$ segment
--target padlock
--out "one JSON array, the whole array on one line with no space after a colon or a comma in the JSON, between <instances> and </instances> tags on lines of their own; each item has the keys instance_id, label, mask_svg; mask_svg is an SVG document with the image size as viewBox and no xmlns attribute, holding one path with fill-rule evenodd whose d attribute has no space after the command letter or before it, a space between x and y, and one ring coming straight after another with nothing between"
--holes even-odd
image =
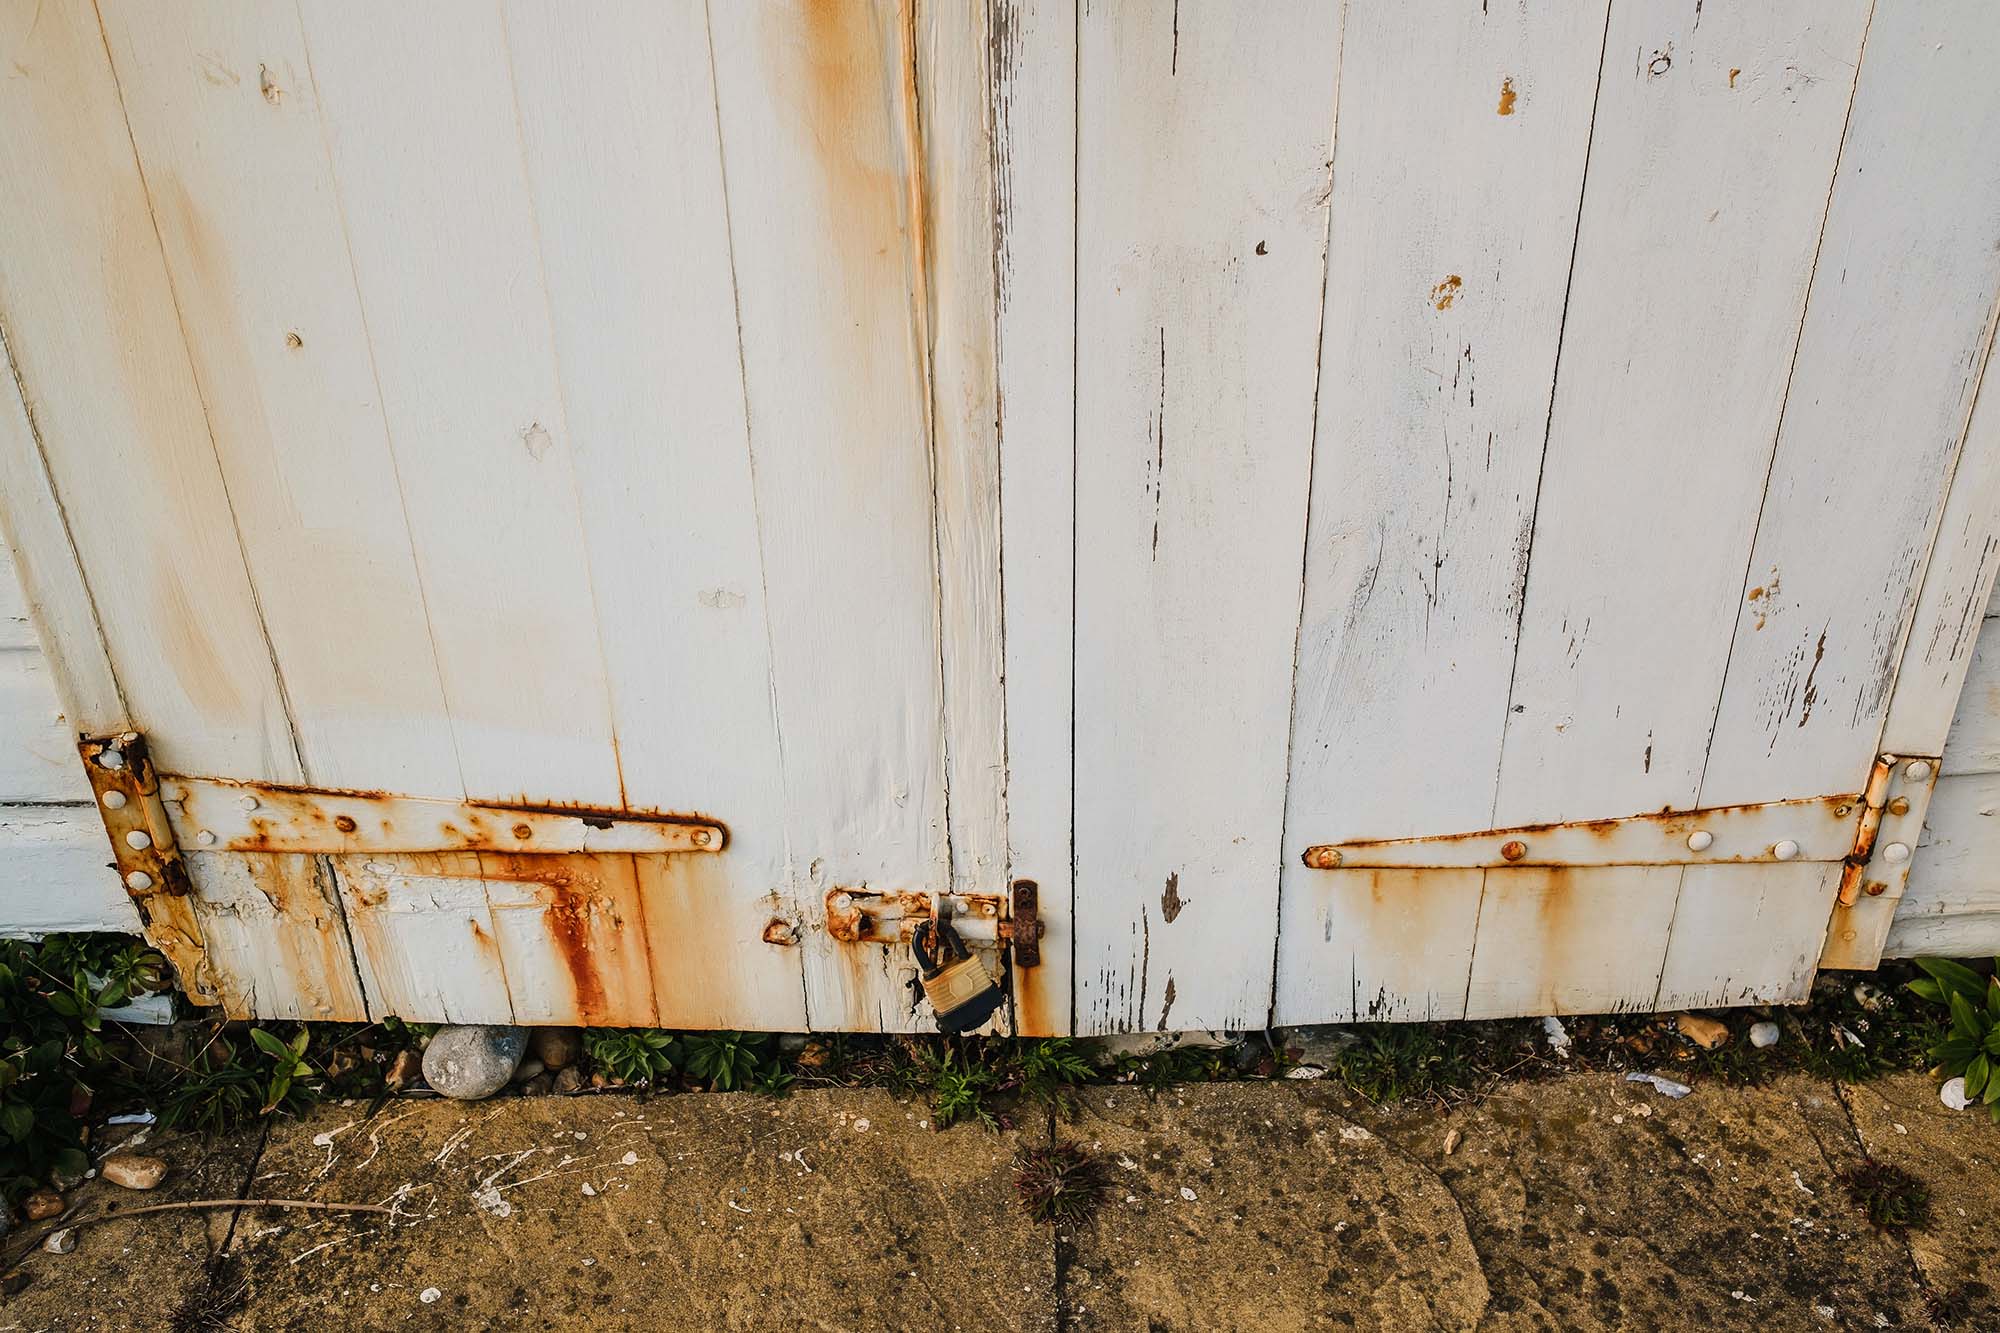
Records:
<instances>
[{"instance_id":1,"label":"padlock","mask_svg":"<svg viewBox=\"0 0 2000 1333\"><path fill-rule=\"evenodd\" d=\"M1003 994L979 960L973 956L947 921L938 922L919 920L912 933L911 948L920 968L921 985L932 1007L940 1032L957 1033L974 1029L986 1022L1002 1002Z\"/></svg>"}]
</instances>

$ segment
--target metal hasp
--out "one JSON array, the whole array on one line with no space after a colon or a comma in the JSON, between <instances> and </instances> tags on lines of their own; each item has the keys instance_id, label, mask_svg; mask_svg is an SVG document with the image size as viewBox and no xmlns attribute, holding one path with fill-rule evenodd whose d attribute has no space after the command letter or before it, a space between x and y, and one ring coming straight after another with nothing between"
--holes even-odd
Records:
<instances>
[{"instance_id":1,"label":"metal hasp","mask_svg":"<svg viewBox=\"0 0 2000 1333\"><path fill-rule=\"evenodd\" d=\"M1042 925L1039 915L1039 890L1034 880L1016 880L1006 895L972 893L943 895L955 931L969 943L1011 946L1013 964L1022 967L1039 966ZM909 944L918 924L933 919L932 897L929 893L834 887L824 895L827 934L843 944Z\"/></svg>"},{"instance_id":2,"label":"metal hasp","mask_svg":"<svg viewBox=\"0 0 2000 1333\"><path fill-rule=\"evenodd\" d=\"M1879 895L1900 884L1906 875L1939 764L1935 757L1879 755L1861 793L1679 811L1662 811L1620 818L1531 825L1442 836L1317 844L1302 853L1305 866L1316 869L1378 869L1647 866L1803 862L1843 862L1838 901L1849 906L1862 894Z\"/></svg>"}]
</instances>

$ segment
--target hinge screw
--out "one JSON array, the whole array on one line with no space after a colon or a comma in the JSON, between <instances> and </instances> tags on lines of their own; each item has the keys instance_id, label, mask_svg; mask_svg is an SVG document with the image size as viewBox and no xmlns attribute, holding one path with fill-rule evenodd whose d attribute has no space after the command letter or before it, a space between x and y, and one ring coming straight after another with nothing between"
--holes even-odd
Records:
<instances>
[{"instance_id":1,"label":"hinge screw","mask_svg":"<svg viewBox=\"0 0 2000 1333\"><path fill-rule=\"evenodd\" d=\"M121 751L113 749L107 749L99 755L99 764L107 769L118 770L125 767L125 758Z\"/></svg>"},{"instance_id":2,"label":"hinge screw","mask_svg":"<svg viewBox=\"0 0 2000 1333\"><path fill-rule=\"evenodd\" d=\"M1713 845L1713 835L1709 831L1697 829L1688 835L1687 845L1690 850L1697 852L1705 851Z\"/></svg>"},{"instance_id":3,"label":"hinge screw","mask_svg":"<svg viewBox=\"0 0 2000 1333\"><path fill-rule=\"evenodd\" d=\"M204 829L197 832L195 840L200 846L213 846L217 840L216 836L212 831Z\"/></svg>"},{"instance_id":4,"label":"hinge screw","mask_svg":"<svg viewBox=\"0 0 2000 1333\"><path fill-rule=\"evenodd\" d=\"M1892 842L1883 848L1883 859L1891 864L1901 864L1910 858L1911 850L1907 844L1899 842Z\"/></svg>"},{"instance_id":5,"label":"hinge screw","mask_svg":"<svg viewBox=\"0 0 2000 1333\"><path fill-rule=\"evenodd\" d=\"M146 831L134 829L125 834L125 840L128 846L136 850L144 850L152 846L152 839Z\"/></svg>"},{"instance_id":6,"label":"hinge screw","mask_svg":"<svg viewBox=\"0 0 2000 1333\"><path fill-rule=\"evenodd\" d=\"M145 871L135 870L125 875L125 883L132 890L144 890L151 887L154 882L153 877Z\"/></svg>"},{"instance_id":7,"label":"hinge screw","mask_svg":"<svg viewBox=\"0 0 2000 1333\"><path fill-rule=\"evenodd\" d=\"M1322 846L1308 849L1305 860L1307 867L1317 869L1327 869L1338 868L1342 861L1342 853L1336 848Z\"/></svg>"},{"instance_id":8,"label":"hinge screw","mask_svg":"<svg viewBox=\"0 0 2000 1333\"><path fill-rule=\"evenodd\" d=\"M1899 796L1889 802L1888 809L1889 813L1896 816L1903 816L1909 814L1910 804L1907 798Z\"/></svg>"},{"instance_id":9,"label":"hinge screw","mask_svg":"<svg viewBox=\"0 0 2000 1333\"><path fill-rule=\"evenodd\" d=\"M124 807L127 802L127 796L121 791L113 789L105 791L102 795L101 802L106 808L116 810Z\"/></svg>"},{"instance_id":10,"label":"hinge screw","mask_svg":"<svg viewBox=\"0 0 2000 1333\"><path fill-rule=\"evenodd\" d=\"M1927 761L1919 760L1913 760L1904 768L1905 776L1909 781L1921 783L1929 779L1932 771L1931 765Z\"/></svg>"},{"instance_id":11,"label":"hinge screw","mask_svg":"<svg viewBox=\"0 0 2000 1333\"><path fill-rule=\"evenodd\" d=\"M239 798L238 802L241 808L246 811L255 811L259 806L259 799L253 795L245 794Z\"/></svg>"},{"instance_id":12,"label":"hinge screw","mask_svg":"<svg viewBox=\"0 0 2000 1333\"><path fill-rule=\"evenodd\" d=\"M1796 858L1800 852L1799 843L1788 839L1779 841L1772 849L1773 856L1780 861L1789 861Z\"/></svg>"},{"instance_id":13,"label":"hinge screw","mask_svg":"<svg viewBox=\"0 0 2000 1333\"><path fill-rule=\"evenodd\" d=\"M713 837L709 829L699 828L693 831L691 840L694 846L703 847L709 846Z\"/></svg>"},{"instance_id":14,"label":"hinge screw","mask_svg":"<svg viewBox=\"0 0 2000 1333\"><path fill-rule=\"evenodd\" d=\"M1887 884L1880 881L1870 881L1865 886L1865 891L1868 896L1880 896L1887 891Z\"/></svg>"},{"instance_id":15,"label":"hinge screw","mask_svg":"<svg viewBox=\"0 0 2000 1333\"><path fill-rule=\"evenodd\" d=\"M1513 840L1504 844L1501 850L1502 857L1509 862L1517 862L1523 859L1528 853L1527 843L1517 840Z\"/></svg>"}]
</instances>

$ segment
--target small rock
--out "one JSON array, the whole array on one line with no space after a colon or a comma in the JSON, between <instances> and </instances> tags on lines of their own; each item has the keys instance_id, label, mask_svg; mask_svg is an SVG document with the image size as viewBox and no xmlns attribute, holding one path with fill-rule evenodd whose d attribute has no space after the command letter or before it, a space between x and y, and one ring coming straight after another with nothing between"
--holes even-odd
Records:
<instances>
[{"instance_id":1,"label":"small rock","mask_svg":"<svg viewBox=\"0 0 2000 1333\"><path fill-rule=\"evenodd\" d=\"M1279 1029L1275 1034L1278 1046L1296 1064L1324 1069L1334 1067L1342 1053L1359 1042L1359 1036L1350 1028L1334 1025L1301 1025Z\"/></svg>"},{"instance_id":2,"label":"small rock","mask_svg":"<svg viewBox=\"0 0 2000 1333\"><path fill-rule=\"evenodd\" d=\"M801 1070L816 1070L826 1067L832 1061L832 1052L828 1045L818 1040L809 1040L802 1046L797 1054L796 1063Z\"/></svg>"},{"instance_id":3,"label":"small rock","mask_svg":"<svg viewBox=\"0 0 2000 1333\"><path fill-rule=\"evenodd\" d=\"M597 1071L590 1076L589 1083L592 1088L599 1089L611 1086L611 1079L603 1071Z\"/></svg>"},{"instance_id":4,"label":"small rock","mask_svg":"<svg viewBox=\"0 0 2000 1333\"><path fill-rule=\"evenodd\" d=\"M105 1158L99 1165L102 1178L127 1189L136 1190L151 1190L160 1184L167 1171L167 1163L159 1157L120 1153Z\"/></svg>"},{"instance_id":5,"label":"small rock","mask_svg":"<svg viewBox=\"0 0 2000 1333\"><path fill-rule=\"evenodd\" d=\"M776 1037L775 1044L777 1051L784 1055L796 1055L802 1051L811 1039L805 1033L781 1033Z\"/></svg>"},{"instance_id":6,"label":"small rock","mask_svg":"<svg viewBox=\"0 0 2000 1333\"><path fill-rule=\"evenodd\" d=\"M582 1043L580 1031L573 1027L542 1027L533 1029L530 1039L529 1051L548 1070L561 1070L575 1063L581 1055Z\"/></svg>"},{"instance_id":7,"label":"small rock","mask_svg":"<svg viewBox=\"0 0 2000 1333\"><path fill-rule=\"evenodd\" d=\"M503 1025L472 1024L441 1027L434 1035L423 1056L422 1069L426 1083L437 1092L454 1099L476 1100L488 1097L506 1085L520 1063L530 1037L526 1028Z\"/></svg>"},{"instance_id":8,"label":"small rock","mask_svg":"<svg viewBox=\"0 0 2000 1333\"><path fill-rule=\"evenodd\" d=\"M542 1061L530 1055L516 1069L510 1080L514 1084L525 1084L544 1072L545 1067Z\"/></svg>"},{"instance_id":9,"label":"small rock","mask_svg":"<svg viewBox=\"0 0 2000 1333\"><path fill-rule=\"evenodd\" d=\"M1682 1013L1676 1017L1676 1026L1680 1034L1705 1050L1715 1049L1727 1043L1731 1034L1726 1024L1714 1019L1691 1013Z\"/></svg>"},{"instance_id":10,"label":"small rock","mask_svg":"<svg viewBox=\"0 0 2000 1333\"><path fill-rule=\"evenodd\" d=\"M1965 1110L1970 1104L1970 1099L1966 1092L1965 1079L1960 1076L1945 1081L1941 1086L1939 1092L1940 1100L1944 1106L1953 1111Z\"/></svg>"},{"instance_id":11,"label":"small rock","mask_svg":"<svg viewBox=\"0 0 2000 1333\"><path fill-rule=\"evenodd\" d=\"M29 1193L21 1202L21 1211L28 1221L41 1221L59 1216L66 1209L66 1203L60 1194L46 1189Z\"/></svg>"},{"instance_id":12,"label":"small rock","mask_svg":"<svg viewBox=\"0 0 2000 1333\"><path fill-rule=\"evenodd\" d=\"M400 1091L416 1080L422 1072L422 1056L417 1050L405 1049L397 1054L384 1075L385 1083L392 1089Z\"/></svg>"},{"instance_id":13,"label":"small rock","mask_svg":"<svg viewBox=\"0 0 2000 1333\"><path fill-rule=\"evenodd\" d=\"M1780 1041L1781 1032L1778 1023L1766 1020L1754 1023L1749 1030L1749 1040L1753 1047L1764 1049L1775 1045Z\"/></svg>"},{"instance_id":14,"label":"small rock","mask_svg":"<svg viewBox=\"0 0 2000 1333\"><path fill-rule=\"evenodd\" d=\"M517 1084L521 1095L529 1097L536 1097L549 1095L553 1085L554 1076L546 1071L542 1071L531 1078Z\"/></svg>"},{"instance_id":15,"label":"small rock","mask_svg":"<svg viewBox=\"0 0 2000 1333\"><path fill-rule=\"evenodd\" d=\"M42 1249L53 1254L69 1254L75 1250L77 1242L76 1227L65 1227L52 1232L42 1242Z\"/></svg>"},{"instance_id":16,"label":"small rock","mask_svg":"<svg viewBox=\"0 0 2000 1333\"><path fill-rule=\"evenodd\" d=\"M1562 1058L1568 1058L1571 1048L1572 1040L1561 1020L1554 1016L1547 1016L1542 1019L1542 1025L1546 1039L1553 1053Z\"/></svg>"},{"instance_id":17,"label":"small rock","mask_svg":"<svg viewBox=\"0 0 2000 1333\"><path fill-rule=\"evenodd\" d=\"M553 1081L552 1089L556 1094L569 1095L580 1091L585 1082L582 1072L577 1066L569 1065L556 1072Z\"/></svg>"},{"instance_id":18,"label":"small rock","mask_svg":"<svg viewBox=\"0 0 2000 1333\"><path fill-rule=\"evenodd\" d=\"M1292 1080L1312 1080L1324 1077L1327 1071L1317 1066L1311 1065L1297 1065L1286 1071L1285 1078Z\"/></svg>"},{"instance_id":19,"label":"small rock","mask_svg":"<svg viewBox=\"0 0 2000 1333\"><path fill-rule=\"evenodd\" d=\"M1448 1156L1453 1154L1462 1140L1462 1133L1458 1128L1454 1127L1447 1132L1443 1145L1443 1155Z\"/></svg>"}]
</instances>

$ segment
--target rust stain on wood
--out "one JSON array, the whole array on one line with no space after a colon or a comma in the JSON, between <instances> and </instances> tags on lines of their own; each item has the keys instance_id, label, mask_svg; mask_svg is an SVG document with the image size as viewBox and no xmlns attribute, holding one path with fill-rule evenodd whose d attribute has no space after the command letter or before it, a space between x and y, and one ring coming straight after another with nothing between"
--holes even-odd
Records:
<instances>
[{"instance_id":1,"label":"rust stain on wood","mask_svg":"<svg viewBox=\"0 0 2000 1333\"><path fill-rule=\"evenodd\" d=\"M1497 114L1501 116L1512 116L1515 112L1517 95L1513 80L1511 76L1503 78L1497 109Z\"/></svg>"},{"instance_id":2,"label":"rust stain on wood","mask_svg":"<svg viewBox=\"0 0 2000 1333\"><path fill-rule=\"evenodd\" d=\"M1452 307L1463 285L1461 275L1451 274L1434 286L1430 294L1430 299L1436 309L1442 311Z\"/></svg>"}]
</instances>

